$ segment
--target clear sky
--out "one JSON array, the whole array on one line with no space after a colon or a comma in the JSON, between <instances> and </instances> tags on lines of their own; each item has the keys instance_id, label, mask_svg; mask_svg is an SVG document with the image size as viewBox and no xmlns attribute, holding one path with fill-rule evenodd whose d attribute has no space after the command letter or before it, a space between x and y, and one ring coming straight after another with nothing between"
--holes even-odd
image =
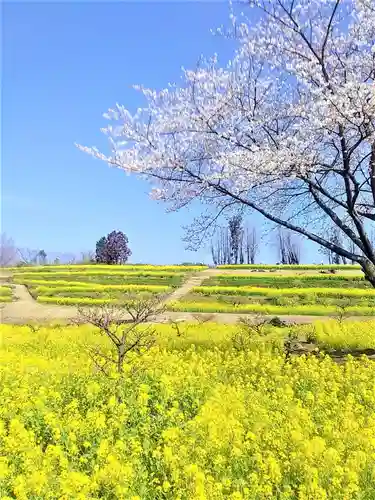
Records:
<instances>
[{"instance_id":1,"label":"clear sky","mask_svg":"<svg viewBox=\"0 0 375 500\"><path fill-rule=\"evenodd\" d=\"M168 263L211 260L208 248L195 253L186 251L181 226L188 224L197 213L193 210L172 214L165 214L165 206L148 199L149 185L80 152L73 144L95 145L107 152L107 143L99 128L107 124L101 114L118 102L133 110L145 103L131 85L140 84L154 88L163 88L170 82L179 82L182 66L193 68L200 54L209 56L217 51L224 64L231 55L233 48L230 43L211 34L210 30L228 21L228 4L224 2L89 2L3 3L2 138L2 230L13 237L18 246L54 252L77 253L94 248L98 238L114 229L124 231L129 237L133 262ZM268 247L259 259L264 262L276 259L275 249Z\"/></svg>"}]
</instances>

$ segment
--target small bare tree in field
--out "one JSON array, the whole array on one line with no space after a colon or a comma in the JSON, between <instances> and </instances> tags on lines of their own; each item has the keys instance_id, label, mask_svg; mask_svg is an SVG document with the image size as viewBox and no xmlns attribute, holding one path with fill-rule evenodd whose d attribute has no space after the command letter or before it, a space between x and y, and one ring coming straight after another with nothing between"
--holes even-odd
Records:
<instances>
[{"instance_id":1,"label":"small bare tree in field","mask_svg":"<svg viewBox=\"0 0 375 500\"><path fill-rule=\"evenodd\" d=\"M239 351L248 349L252 342L257 339L264 337L267 332L267 326L269 322L263 315L259 314L252 317L246 318L240 318L238 322L238 328L235 332L231 337L231 341L234 348Z\"/></svg>"},{"instance_id":2,"label":"small bare tree in field","mask_svg":"<svg viewBox=\"0 0 375 500\"><path fill-rule=\"evenodd\" d=\"M89 356L98 370L109 377L114 371L122 376L124 369L124 364L130 352L140 353L151 348L156 338L156 328L151 324L146 325L150 320L155 320L158 315L164 313L165 307L162 303L162 296L147 298L133 298L129 300L122 306L114 304L107 304L91 307L79 307L75 324L87 323L99 329L99 334L106 337L110 342L112 349L109 353L103 348L96 346L86 346Z\"/></svg>"}]
</instances>

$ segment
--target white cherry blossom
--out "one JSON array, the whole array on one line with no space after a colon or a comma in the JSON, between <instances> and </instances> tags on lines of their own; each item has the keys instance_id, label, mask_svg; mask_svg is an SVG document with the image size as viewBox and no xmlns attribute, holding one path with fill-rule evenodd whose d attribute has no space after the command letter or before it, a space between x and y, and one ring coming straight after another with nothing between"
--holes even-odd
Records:
<instances>
[{"instance_id":1,"label":"white cherry blossom","mask_svg":"<svg viewBox=\"0 0 375 500\"><path fill-rule=\"evenodd\" d=\"M123 170L143 176L155 185L151 197L168 202L173 210L199 199L209 205L213 221L227 207L239 206L257 211L273 222L298 232L317 243L332 249L326 230L327 224L336 225L357 248L355 254L343 247L333 249L343 256L358 261L375 287L375 247L369 236L375 221L375 6L374 0L250 0L248 10L256 9L261 17L255 24L244 15L236 16L232 10L229 30L221 30L222 35L236 37L238 44L234 57L225 67L220 66L216 55L209 61L201 60L195 70L184 69L180 86L170 85L160 92L137 85L135 89L143 94L146 104L133 115L123 106L118 104L103 116L113 123L102 130L108 136L111 154L103 154L96 149L79 146L82 150Z\"/></svg>"}]
</instances>

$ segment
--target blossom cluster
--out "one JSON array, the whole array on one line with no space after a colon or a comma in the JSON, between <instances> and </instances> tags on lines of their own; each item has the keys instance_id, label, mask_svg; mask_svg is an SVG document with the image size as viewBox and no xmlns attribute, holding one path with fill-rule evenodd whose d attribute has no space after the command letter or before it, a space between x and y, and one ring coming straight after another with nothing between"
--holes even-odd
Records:
<instances>
[{"instance_id":1,"label":"blossom cluster","mask_svg":"<svg viewBox=\"0 0 375 500\"><path fill-rule=\"evenodd\" d=\"M115 124L102 129L108 135L112 152L106 155L93 148L79 146L82 150L126 171L141 174L158 183L152 193L153 198L169 201L176 208L198 197L208 199L213 193L250 200L270 195L270 189L292 187L294 181L319 172L335 176L335 169L344 162L354 176L367 176L357 165L368 164L369 149L375 138L375 98L374 75L375 10L372 0L349 0L343 3L332 0L252 0L248 3L259 13L249 19L232 14L230 33L239 42L234 56L224 68L219 65L217 56L200 64L196 70L184 70L182 86L171 85L160 92L136 85L148 104L132 115L125 106L118 104L103 116ZM368 199L365 189L361 189L356 201L364 205Z\"/></svg>"}]
</instances>

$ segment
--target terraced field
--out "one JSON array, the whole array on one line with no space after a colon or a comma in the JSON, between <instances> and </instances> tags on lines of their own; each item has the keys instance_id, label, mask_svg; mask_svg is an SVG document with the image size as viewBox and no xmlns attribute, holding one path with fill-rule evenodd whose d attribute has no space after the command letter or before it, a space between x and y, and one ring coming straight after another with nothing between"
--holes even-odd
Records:
<instances>
[{"instance_id":1,"label":"terraced field","mask_svg":"<svg viewBox=\"0 0 375 500\"><path fill-rule=\"evenodd\" d=\"M357 271L340 270L340 274L325 275L312 271L279 270L274 273L202 268L64 267L15 269L2 276L1 296L15 302L1 305L7 324L1 324L0 365L0 486L1 498L56 498L183 499L251 500L257 498L348 500L352 498L372 499L375 487L374 400L375 322L366 320L375 306L375 292ZM171 311L165 316L168 324L112 325L114 332L125 339L126 356L120 371L117 364L119 347L100 326L64 324L65 320L76 318L78 304L120 303L128 297L167 293ZM237 324L241 311L301 315L282 318L302 325L269 324L268 318L258 326L251 320ZM356 321L316 318L347 304L351 314L367 314L367 318L357 316ZM138 334L153 335L147 348L133 350ZM197 314L178 311L214 311L212 322ZM181 317L189 321L177 325ZM162 323L160 315L152 321ZM222 309L229 314L215 314Z\"/></svg>"},{"instance_id":2,"label":"terraced field","mask_svg":"<svg viewBox=\"0 0 375 500\"><path fill-rule=\"evenodd\" d=\"M336 314L340 310L344 309L350 315L370 316L375 315L375 291L359 272L351 274L301 274L269 274L264 273L250 274L220 274L207 278L199 287L195 287L187 294L178 301L171 302L169 306L172 311L240 313L261 313L275 315L305 315L328 316Z\"/></svg>"},{"instance_id":3,"label":"terraced field","mask_svg":"<svg viewBox=\"0 0 375 500\"><path fill-rule=\"evenodd\" d=\"M41 303L69 305L83 305L111 303L121 303L132 297L145 297L157 294L162 295L168 295L176 288L182 285L184 281L192 272L197 272L203 268L198 267L164 266L157 267L145 266L51 266L28 268L13 270L15 283L25 285L34 299Z\"/></svg>"},{"instance_id":4,"label":"terraced field","mask_svg":"<svg viewBox=\"0 0 375 500\"><path fill-rule=\"evenodd\" d=\"M43 318L73 318L75 313L74 307L109 304L123 304L131 298L159 296L167 306L169 318L183 317L191 320L196 313L215 314L216 321L232 323L241 315L263 314L289 317L290 321L307 322L317 316L335 316L339 314L354 318L375 316L375 291L356 266L337 266L335 272L328 272L324 266L300 266L297 270L287 266L257 266L261 269L246 266L234 269L223 267L212 269L202 266L136 266L72 265L68 266L43 266L9 269L14 288L13 295L14 304L5 305L4 316L7 322L23 318L33 318L37 321ZM8 302L13 300L8 282L0 298Z\"/></svg>"}]
</instances>

